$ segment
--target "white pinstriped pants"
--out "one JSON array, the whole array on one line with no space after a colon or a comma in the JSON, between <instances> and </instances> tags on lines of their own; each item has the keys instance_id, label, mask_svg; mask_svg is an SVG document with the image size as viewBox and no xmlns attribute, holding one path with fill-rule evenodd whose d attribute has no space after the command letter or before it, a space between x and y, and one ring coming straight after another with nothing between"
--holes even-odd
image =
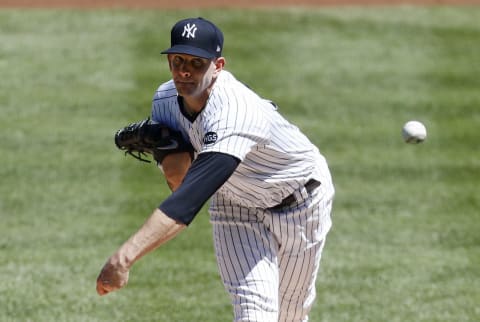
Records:
<instances>
[{"instance_id":1,"label":"white pinstriped pants","mask_svg":"<svg viewBox=\"0 0 480 322\"><path fill-rule=\"evenodd\" d=\"M274 211L251 208L243 208L228 202L223 202L218 198L210 210L216 255L220 274L225 287L230 294L234 310L234 321L265 322L285 322L308 321L308 315L316 296L315 283L326 236L331 226L330 215L334 190L331 182L325 182L302 201L280 210Z\"/></svg>"}]
</instances>

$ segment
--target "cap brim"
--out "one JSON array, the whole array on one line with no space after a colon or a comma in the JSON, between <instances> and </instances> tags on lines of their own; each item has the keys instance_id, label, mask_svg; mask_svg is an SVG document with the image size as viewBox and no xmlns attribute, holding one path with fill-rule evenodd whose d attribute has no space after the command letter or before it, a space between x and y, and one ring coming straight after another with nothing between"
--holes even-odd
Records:
<instances>
[{"instance_id":1,"label":"cap brim","mask_svg":"<svg viewBox=\"0 0 480 322\"><path fill-rule=\"evenodd\" d=\"M216 56L211 53L199 48L186 45L176 45L174 46L161 52L161 54L186 54L199 57L208 59L212 59L216 57Z\"/></svg>"}]
</instances>

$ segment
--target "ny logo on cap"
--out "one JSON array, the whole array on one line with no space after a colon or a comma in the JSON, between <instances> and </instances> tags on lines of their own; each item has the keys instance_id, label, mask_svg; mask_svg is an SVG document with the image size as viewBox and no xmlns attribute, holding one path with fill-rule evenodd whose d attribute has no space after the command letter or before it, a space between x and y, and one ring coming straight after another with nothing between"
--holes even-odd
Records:
<instances>
[{"instance_id":1,"label":"ny logo on cap","mask_svg":"<svg viewBox=\"0 0 480 322\"><path fill-rule=\"evenodd\" d=\"M190 26L190 23L189 23L185 25L184 28L182 35L182 37L190 38L195 38L195 33L197 29L196 25L194 24Z\"/></svg>"}]
</instances>

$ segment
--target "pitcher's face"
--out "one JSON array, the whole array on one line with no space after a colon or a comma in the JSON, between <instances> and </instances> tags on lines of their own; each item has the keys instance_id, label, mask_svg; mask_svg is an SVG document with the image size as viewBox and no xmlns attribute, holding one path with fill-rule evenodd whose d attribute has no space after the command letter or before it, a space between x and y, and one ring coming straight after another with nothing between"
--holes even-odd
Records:
<instances>
[{"instance_id":1,"label":"pitcher's face","mask_svg":"<svg viewBox=\"0 0 480 322\"><path fill-rule=\"evenodd\" d=\"M169 65L176 88L179 95L187 98L190 97L194 98L204 96L208 97L209 91L219 71L217 67L216 60L211 60L185 54L169 54L168 57Z\"/></svg>"}]
</instances>

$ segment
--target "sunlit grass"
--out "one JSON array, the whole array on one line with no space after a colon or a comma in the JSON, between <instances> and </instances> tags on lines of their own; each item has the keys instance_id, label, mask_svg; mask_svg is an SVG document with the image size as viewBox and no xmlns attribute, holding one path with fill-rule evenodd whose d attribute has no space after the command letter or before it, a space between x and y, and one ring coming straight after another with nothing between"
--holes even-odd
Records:
<instances>
[{"instance_id":1,"label":"sunlit grass","mask_svg":"<svg viewBox=\"0 0 480 322\"><path fill-rule=\"evenodd\" d=\"M348 7L310 10L151 11L102 10L96 11L0 10L0 176L0 321L228 321L232 319L230 304L217 272L207 212L204 208L185 233L133 266L129 285L120 292L101 298L95 294L95 279L106 258L138 227L169 192L158 169L125 156L113 145L113 134L119 127L148 116L154 89L169 77L165 59L158 53L169 45L169 29L175 21L186 16L202 16L212 19L225 31L227 68L255 90L279 104L281 113L300 127L319 147L329 161L337 191L333 215L334 227L328 238L318 282L318 296L310 321L477 321L479 316L480 219L478 127L480 123L479 63L480 11L477 7L425 7L353 8ZM409 146L401 141L400 128L409 118L424 121L429 131L426 143Z\"/></svg>"}]
</instances>

